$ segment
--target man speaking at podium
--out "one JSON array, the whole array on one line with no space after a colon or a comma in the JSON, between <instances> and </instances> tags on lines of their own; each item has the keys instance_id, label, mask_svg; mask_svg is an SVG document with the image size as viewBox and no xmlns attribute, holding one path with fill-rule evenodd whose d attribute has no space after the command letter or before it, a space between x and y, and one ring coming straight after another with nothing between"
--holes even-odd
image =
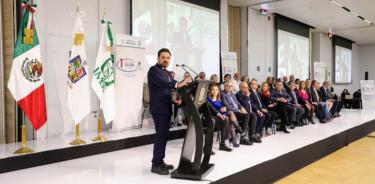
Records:
<instances>
[{"instance_id":1,"label":"man speaking at podium","mask_svg":"<svg viewBox=\"0 0 375 184\"><path fill-rule=\"evenodd\" d=\"M174 169L173 165L166 164L163 160L165 156L165 152L169 131L169 126L172 109L172 105L171 90L176 88L180 88L187 85L191 81L185 80L179 83L171 80L167 67L169 66L171 57L171 53L167 48L163 48L158 51L158 62L153 66L149 70L147 75L149 88L150 98L150 110L152 117L154 121L156 133L154 141L153 155L151 172L162 175L168 175L170 170ZM177 104L181 104L181 100L176 100L175 103Z\"/></svg>"}]
</instances>

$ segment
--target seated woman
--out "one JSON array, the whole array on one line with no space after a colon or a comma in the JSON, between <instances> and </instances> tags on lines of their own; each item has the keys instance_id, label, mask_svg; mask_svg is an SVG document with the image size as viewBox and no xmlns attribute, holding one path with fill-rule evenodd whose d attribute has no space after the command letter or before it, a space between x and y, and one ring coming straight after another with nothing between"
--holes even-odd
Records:
<instances>
[{"instance_id":1,"label":"seated woman","mask_svg":"<svg viewBox=\"0 0 375 184\"><path fill-rule=\"evenodd\" d=\"M211 84L209 91L209 93L207 99L209 106L211 106L210 110L216 124L223 127L227 126L229 128L223 128L221 132L221 136L220 145L219 149L222 150L227 151L231 151L231 149L226 146L225 141L230 135L230 142L233 146L234 147L239 147L239 143L238 145L236 138L235 127L239 129L240 133L242 130L238 124L235 114L232 112L227 112L226 108L223 104L220 99L220 93L219 88L216 84Z\"/></svg>"},{"instance_id":2,"label":"seated woman","mask_svg":"<svg viewBox=\"0 0 375 184\"><path fill-rule=\"evenodd\" d=\"M309 95L306 88L306 83L305 81L301 81L300 83L299 90L298 89L297 94L300 100L300 102L303 106L305 110L305 116L308 120L310 122L313 124L315 124L314 119L313 121L313 116L315 111L314 107L309 101Z\"/></svg>"},{"instance_id":3,"label":"seated woman","mask_svg":"<svg viewBox=\"0 0 375 184\"><path fill-rule=\"evenodd\" d=\"M347 96L351 94L349 93L348 89L344 89L342 93L341 94L341 100L344 104L344 107L347 108L351 108L351 99L347 99Z\"/></svg>"},{"instance_id":4,"label":"seated woman","mask_svg":"<svg viewBox=\"0 0 375 184\"><path fill-rule=\"evenodd\" d=\"M276 112L281 119L281 125L278 131L282 131L285 133L289 133L286 128L287 120L287 116L286 105L281 103L278 103L272 100L271 97L269 86L270 85L266 82L263 82L261 86L261 91L260 89L261 97L261 98L263 102L270 112L271 111Z\"/></svg>"}]
</instances>

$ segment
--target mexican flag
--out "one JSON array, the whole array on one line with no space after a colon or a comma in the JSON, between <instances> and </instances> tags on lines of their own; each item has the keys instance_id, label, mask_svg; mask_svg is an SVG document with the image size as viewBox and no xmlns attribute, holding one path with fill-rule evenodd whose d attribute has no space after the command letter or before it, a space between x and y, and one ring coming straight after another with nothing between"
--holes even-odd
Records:
<instances>
[{"instance_id":1,"label":"mexican flag","mask_svg":"<svg viewBox=\"0 0 375 184\"><path fill-rule=\"evenodd\" d=\"M104 117L106 123L110 123L114 119L116 115L115 104L115 89L114 85L115 83L113 66L114 60L114 56L112 55L113 39L111 28L111 22L102 20L101 22L103 30L102 34L95 66L94 71L94 76L91 84L93 89L95 93L98 97L100 101L100 107L103 111Z\"/></svg>"},{"instance_id":2,"label":"mexican flag","mask_svg":"<svg viewBox=\"0 0 375 184\"><path fill-rule=\"evenodd\" d=\"M20 107L23 111L33 127L37 130L44 125L47 119L46 110L45 93L45 89L43 75L43 66L41 56L41 50L36 30L33 16L37 6L29 4L27 1L23 1L22 6L24 12L23 16L17 37L16 43L13 55L13 61L10 75L9 77L8 88Z\"/></svg>"},{"instance_id":3,"label":"mexican flag","mask_svg":"<svg viewBox=\"0 0 375 184\"><path fill-rule=\"evenodd\" d=\"M76 17L73 36L73 45L68 65L68 97L67 101L68 107L75 124L79 124L90 112L90 86L89 79L88 66L86 57L85 44L85 37L83 25L80 15L80 12L76 12Z\"/></svg>"}]
</instances>

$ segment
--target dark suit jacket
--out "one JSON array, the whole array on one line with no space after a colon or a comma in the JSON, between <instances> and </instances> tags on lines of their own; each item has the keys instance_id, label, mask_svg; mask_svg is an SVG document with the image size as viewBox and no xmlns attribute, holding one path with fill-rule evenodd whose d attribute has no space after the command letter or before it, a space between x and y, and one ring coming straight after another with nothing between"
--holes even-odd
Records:
<instances>
[{"instance_id":1,"label":"dark suit jacket","mask_svg":"<svg viewBox=\"0 0 375 184\"><path fill-rule=\"evenodd\" d=\"M311 88L306 88L306 91L308 95L308 100L311 104L312 100L312 97Z\"/></svg>"},{"instance_id":2,"label":"dark suit jacket","mask_svg":"<svg viewBox=\"0 0 375 184\"><path fill-rule=\"evenodd\" d=\"M235 104L238 108L239 110L242 106L238 101L235 94L233 92L229 94L228 94L224 91L222 92L221 93L221 99L223 103L227 108L228 113L230 111L236 112L235 111L235 106L232 105L230 98L231 95L233 99L235 103Z\"/></svg>"},{"instance_id":3,"label":"dark suit jacket","mask_svg":"<svg viewBox=\"0 0 375 184\"><path fill-rule=\"evenodd\" d=\"M288 94L290 97L291 98L290 103L292 104L296 104L300 102L301 101L297 94L297 92L295 92L296 99L294 98L292 92L290 91L289 90Z\"/></svg>"},{"instance_id":4,"label":"dark suit jacket","mask_svg":"<svg viewBox=\"0 0 375 184\"><path fill-rule=\"evenodd\" d=\"M318 90L316 90L316 94L314 91L315 89L311 87L310 89L311 97L312 102L321 102L322 98L321 98Z\"/></svg>"},{"instance_id":5,"label":"dark suit jacket","mask_svg":"<svg viewBox=\"0 0 375 184\"><path fill-rule=\"evenodd\" d=\"M329 98L329 94L327 90L322 86L319 90L319 95L320 95L323 102L326 102Z\"/></svg>"},{"instance_id":6,"label":"dark suit jacket","mask_svg":"<svg viewBox=\"0 0 375 184\"><path fill-rule=\"evenodd\" d=\"M287 83L283 82L284 89L288 92L289 91L290 91L289 87L289 83Z\"/></svg>"},{"instance_id":7,"label":"dark suit jacket","mask_svg":"<svg viewBox=\"0 0 375 184\"><path fill-rule=\"evenodd\" d=\"M266 108L265 104L263 103L261 95L258 91L254 92L253 90L250 90L250 97L253 104L257 110L262 110L260 109ZM258 96L260 103L260 105L257 98L256 95Z\"/></svg>"},{"instance_id":8,"label":"dark suit jacket","mask_svg":"<svg viewBox=\"0 0 375 184\"><path fill-rule=\"evenodd\" d=\"M289 102L287 102L288 104L291 100L290 96L289 96L284 88L283 90L282 88L281 93L277 90L275 89L271 91L271 98L273 101L277 101L277 98L284 98Z\"/></svg>"},{"instance_id":9,"label":"dark suit jacket","mask_svg":"<svg viewBox=\"0 0 375 184\"><path fill-rule=\"evenodd\" d=\"M161 65L157 64L150 68L147 75L149 88L150 98L150 112L154 114L157 114L170 115L172 111L172 109L171 90L175 88L176 82L170 80L168 76L164 70Z\"/></svg>"},{"instance_id":10,"label":"dark suit jacket","mask_svg":"<svg viewBox=\"0 0 375 184\"><path fill-rule=\"evenodd\" d=\"M256 112L257 110L258 109L254 106L253 101L252 101L250 96L248 96L244 95L241 91L236 94L236 95L238 102L245 108L247 112ZM250 109L250 105L251 103L251 111ZM250 104L249 103L250 100Z\"/></svg>"}]
</instances>

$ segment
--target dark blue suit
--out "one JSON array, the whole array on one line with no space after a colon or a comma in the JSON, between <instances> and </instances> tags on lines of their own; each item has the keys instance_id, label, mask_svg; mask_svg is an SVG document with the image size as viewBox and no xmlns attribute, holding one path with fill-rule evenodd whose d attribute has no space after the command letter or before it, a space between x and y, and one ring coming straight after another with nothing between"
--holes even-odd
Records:
<instances>
[{"instance_id":1,"label":"dark blue suit","mask_svg":"<svg viewBox=\"0 0 375 184\"><path fill-rule=\"evenodd\" d=\"M320 95L323 102L326 102L329 98L329 94L327 90L322 86L319 90L319 95Z\"/></svg>"},{"instance_id":2,"label":"dark blue suit","mask_svg":"<svg viewBox=\"0 0 375 184\"><path fill-rule=\"evenodd\" d=\"M236 94L237 99L239 102L246 110L249 114L253 114L253 116L256 116L256 122L255 133L259 134L263 133L261 132L263 127L263 126L265 118L264 116L259 116L259 113L258 115L257 110L258 110L255 103L253 103L254 101L250 98L252 97L244 95L241 91Z\"/></svg>"},{"instance_id":3,"label":"dark blue suit","mask_svg":"<svg viewBox=\"0 0 375 184\"><path fill-rule=\"evenodd\" d=\"M170 80L168 71L162 68L158 63L150 68L147 75L149 88L150 98L150 110L152 117L154 121L156 132L154 143L153 157L152 162L153 166L157 166L163 164L164 162L163 160L165 156L165 150L169 132L169 128L170 118L172 110L171 90L175 88L176 82Z\"/></svg>"},{"instance_id":4,"label":"dark blue suit","mask_svg":"<svg viewBox=\"0 0 375 184\"><path fill-rule=\"evenodd\" d=\"M250 96L251 100L256 108L257 110L262 111L262 109L267 109L267 108L263 102L261 96L261 94L257 91L255 91L251 89L250 92ZM264 116L264 124L265 128L269 128L273 125L272 124L278 116L277 113L276 113L272 111L266 111L268 112L263 112Z\"/></svg>"}]
</instances>

